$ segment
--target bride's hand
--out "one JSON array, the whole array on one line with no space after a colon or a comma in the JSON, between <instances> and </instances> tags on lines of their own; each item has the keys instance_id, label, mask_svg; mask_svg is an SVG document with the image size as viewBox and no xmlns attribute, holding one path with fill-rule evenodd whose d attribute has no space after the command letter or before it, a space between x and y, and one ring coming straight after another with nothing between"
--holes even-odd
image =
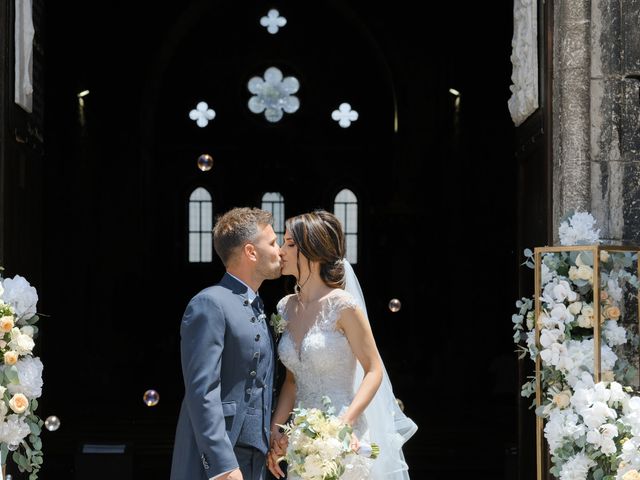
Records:
<instances>
[{"instance_id":1,"label":"bride's hand","mask_svg":"<svg viewBox=\"0 0 640 480\"><path fill-rule=\"evenodd\" d=\"M276 455L281 456L285 455L288 444L288 438L283 432L277 431L272 431L271 435L270 444L271 449L275 452Z\"/></svg>"},{"instance_id":2,"label":"bride's hand","mask_svg":"<svg viewBox=\"0 0 640 480\"><path fill-rule=\"evenodd\" d=\"M350 447L353 451L354 453L358 453L358 451L360 447L360 442L356 435L352 433L351 438Z\"/></svg>"}]
</instances>

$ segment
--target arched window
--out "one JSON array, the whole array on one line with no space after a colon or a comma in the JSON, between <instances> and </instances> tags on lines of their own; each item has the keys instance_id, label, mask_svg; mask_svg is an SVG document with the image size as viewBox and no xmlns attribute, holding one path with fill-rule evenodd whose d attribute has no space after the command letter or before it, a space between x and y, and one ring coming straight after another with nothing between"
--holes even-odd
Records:
<instances>
[{"instance_id":1,"label":"arched window","mask_svg":"<svg viewBox=\"0 0 640 480\"><path fill-rule=\"evenodd\" d=\"M334 203L334 213L341 222L345 233L346 253L347 260L352 264L356 264L358 260L358 201L356 195L348 189L343 189L336 195Z\"/></svg>"},{"instance_id":2,"label":"arched window","mask_svg":"<svg viewBox=\"0 0 640 480\"><path fill-rule=\"evenodd\" d=\"M201 187L197 187L191 194L189 198L189 262L194 263L204 263L212 261L212 227L213 219L212 198L209 192Z\"/></svg>"},{"instance_id":3,"label":"arched window","mask_svg":"<svg viewBox=\"0 0 640 480\"><path fill-rule=\"evenodd\" d=\"M282 245L285 228L284 198L282 194L278 192L266 192L262 198L262 209L272 213L274 220L273 228L278 238L279 245Z\"/></svg>"}]
</instances>

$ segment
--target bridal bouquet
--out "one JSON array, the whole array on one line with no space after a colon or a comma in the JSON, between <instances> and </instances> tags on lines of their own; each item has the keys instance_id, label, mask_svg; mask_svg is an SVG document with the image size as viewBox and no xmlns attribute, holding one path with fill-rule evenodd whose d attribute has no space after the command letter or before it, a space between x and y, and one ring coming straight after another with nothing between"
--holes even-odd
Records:
<instances>
[{"instance_id":1,"label":"bridal bouquet","mask_svg":"<svg viewBox=\"0 0 640 480\"><path fill-rule=\"evenodd\" d=\"M348 467L348 456L356 453L372 459L376 458L379 453L379 448L375 443L369 444L362 443L358 451L354 452L351 447L352 428L334 414L334 410L328 397L323 397L324 409L312 408L297 408L293 410L294 417L290 423L282 426L289 440L287 451L285 455L281 460L286 460L288 465L288 471L295 474L305 480L339 480Z\"/></svg>"},{"instance_id":2,"label":"bridal bouquet","mask_svg":"<svg viewBox=\"0 0 640 480\"><path fill-rule=\"evenodd\" d=\"M0 463L5 464L11 451L12 458L21 472L28 471L30 480L35 480L43 462L42 453L42 443L39 437L43 423L35 413L38 406L37 398L41 396L43 383L42 378L43 365L38 357L33 356L34 340L38 330L35 324L39 320L36 310L38 296L35 288L23 277L17 275L12 278L0 278Z\"/></svg>"}]
</instances>

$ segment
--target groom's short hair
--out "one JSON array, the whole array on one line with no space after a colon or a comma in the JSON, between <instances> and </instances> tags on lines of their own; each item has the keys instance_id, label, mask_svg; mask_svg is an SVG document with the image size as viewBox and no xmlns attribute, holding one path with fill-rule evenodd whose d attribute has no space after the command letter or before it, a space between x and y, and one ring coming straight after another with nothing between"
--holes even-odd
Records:
<instances>
[{"instance_id":1,"label":"groom's short hair","mask_svg":"<svg viewBox=\"0 0 640 480\"><path fill-rule=\"evenodd\" d=\"M218 218L213 230L213 238L215 250L222 262L226 267L230 259L245 245L252 242L260 232L260 226L272 225L273 217L270 212L256 208L242 207L237 207L228 211Z\"/></svg>"}]
</instances>

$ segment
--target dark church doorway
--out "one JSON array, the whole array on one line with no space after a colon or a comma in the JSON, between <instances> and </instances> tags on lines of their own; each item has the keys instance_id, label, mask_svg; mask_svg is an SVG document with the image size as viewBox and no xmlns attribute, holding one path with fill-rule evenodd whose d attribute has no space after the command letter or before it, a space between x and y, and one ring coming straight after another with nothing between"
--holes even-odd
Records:
<instances>
[{"instance_id":1,"label":"dark church doorway","mask_svg":"<svg viewBox=\"0 0 640 480\"><path fill-rule=\"evenodd\" d=\"M420 429L405 449L414 478L441 478L444 472L468 472L476 478L504 478L512 460L507 451L515 443L515 357L511 357L510 304L494 298L488 315L485 302L495 294L486 276L515 278L515 163L512 157L512 128L507 109L512 6L508 1L491 11L475 6L435 6L426 18L407 2L382 6L358 1L326 1L313 5L284 0L275 4L197 1L160 8L153 2L117 2L106 11L87 11L70 4L47 6L47 93L44 228L46 232L41 309L52 316L42 333L45 386L42 409L60 416L64 428L46 435L48 452L42 478L72 477L80 445L126 442L132 450L134 478L167 478L176 419L183 391L179 360L179 320L191 295L218 280L224 270L213 253L211 262L190 261L190 201L197 190L199 203L209 201L212 217L236 205L261 206L265 192L281 193L286 217L316 208L333 210L337 194L347 188L358 200L358 273L367 296L373 327L397 394ZM249 110L248 82L271 67L298 79L300 108L274 123ZM259 21L273 7L288 19L278 34L269 34ZM263 285L268 310L290 286L285 279ZM346 102L359 114L348 128L341 127L331 114ZM216 115L201 129L189 115L203 101ZM84 376L71 378L67 348L71 344ZM63 394L72 382L84 400L71 406ZM151 408L141 398L147 389L157 389L161 402ZM213 168L203 172L196 163L203 153L213 157ZM387 305L393 297L402 300L402 310L393 313ZM451 87L462 91L462 106L457 108ZM500 283L512 299L516 282ZM447 21L446 34L436 33L435 23ZM77 93L89 89L79 111ZM459 462L462 448L470 462Z\"/></svg>"}]
</instances>

